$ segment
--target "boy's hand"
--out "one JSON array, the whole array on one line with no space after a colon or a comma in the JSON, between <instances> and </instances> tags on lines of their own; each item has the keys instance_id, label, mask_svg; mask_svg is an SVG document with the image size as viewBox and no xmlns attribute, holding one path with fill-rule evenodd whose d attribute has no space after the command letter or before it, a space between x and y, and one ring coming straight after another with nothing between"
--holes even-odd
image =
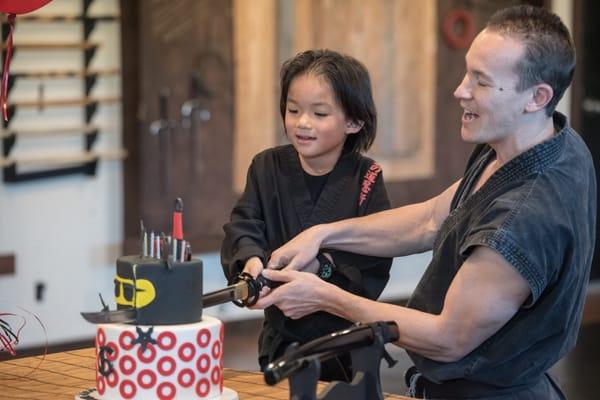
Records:
<instances>
[{"instance_id":1,"label":"boy's hand","mask_svg":"<svg viewBox=\"0 0 600 400\"><path fill-rule=\"evenodd\" d=\"M259 257L254 256L247 260L243 272L248 273L255 279L262 274L262 272L264 269L263 263ZM268 294L271 289L266 286L260 290L259 298L261 298L267 294ZM250 309L255 309L259 307L253 306L249 306Z\"/></svg>"},{"instance_id":2,"label":"boy's hand","mask_svg":"<svg viewBox=\"0 0 600 400\"><path fill-rule=\"evenodd\" d=\"M244 268L243 272L249 273L253 278L257 278L262 272L264 268L263 264L260 258L255 256L247 260Z\"/></svg>"}]
</instances>

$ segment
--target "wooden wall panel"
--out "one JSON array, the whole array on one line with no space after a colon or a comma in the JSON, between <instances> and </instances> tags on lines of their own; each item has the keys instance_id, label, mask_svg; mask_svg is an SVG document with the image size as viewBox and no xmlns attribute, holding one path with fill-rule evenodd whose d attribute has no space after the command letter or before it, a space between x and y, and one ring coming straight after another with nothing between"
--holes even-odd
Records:
<instances>
[{"instance_id":1,"label":"wooden wall panel","mask_svg":"<svg viewBox=\"0 0 600 400\"><path fill-rule=\"evenodd\" d=\"M378 114L378 136L370 154L382 165L387 182L429 177L433 174L433 125L436 65L435 60L436 48L435 23L436 1L417 2L406 0L376 0L368 2L335 0L331 1L304 0L295 3L296 17L294 31L294 53L309 48L328 48L346 53L360 59L370 71Z\"/></svg>"},{"instance_id":2,"label":"wooden wall panel","mask_svg":"<svg viewBox=\"0 0 600 400\"><path fill-rule=\"evenodd\" d=\"M370 71L379 118L377 139L370 153L382 165L388 182L431 177L434 171L434 152L433 131L435 91L436 51L435 20L436 1L415 2L408 0L376 0L365 2L358 0L299 0L292 2L262 2L249 4L243 1L234 2L239 10L235 12L236 39L254 37L261 43L249 44L244 40L243 46L235 45L236 58L249 62L236 62L236 165L234 169L236 190L245 177L246 167L252 153L273 144L281 131L277 112L278 84L270 78L277 78L278 67L273 60L277 59L280 63L300 51L312 48L328 48L354 56L363 62ZM261 108L264 118L257 122L252 109ZM261 101L250 104L243 96L247 94ZM264 32L257 35L252 24L259 24ZM269 113L268 106L275 106L274 112ZM270 29L278 24L278 32ZM278 58L272 51L278 48ZM253 68L254 62L261 68Z\"/></svg>"},{"instance_id":3,"label":"wooden wall panel","mask_svg":"<svg viewBox=\"0 0 600 400\"><path fill-rule=\"evenodd\" d=\"M278 116L278 70L276 58L276 13L277 9L275 0L264 0L257 2L234 0L233 5L234 35L234 52L235 70L234 75L235 101L233 165L234 176L233 180L234 190L239 193L243 190L247 171L253 156L262 150L275 145L277 128L276 123Z\"/></svg>"},{"instance_id":4,"label":"wooden wall panel","mask_svg":"<svg viewBox=\"0 0 600 400\"><path fill-rule=\"evenodd\" d=\"M130 30L124 20L124 49L136 50L134 54L123 56L128 61L123 71L129 71L128 66L136 66L135 77L139 83L128 87L138 93L128 94L125 119L125 139L135 152L128 167L126 196L135 201L127 201L126 219L128 223L126 249L127 254L138 251L139 220L143 219L147 228L156 232L169 232L171 228L171 216L175 197L182 197L184 201L184 233L195 251L215 250L219 247L222 236L222 225L228 220L235 198L232 188L233 115L233 32L232 1L190 0L150 0L131 3L123 1L124 16L131 19L135 28ZM193 107L192 112L185 116L185 104ZM157 126L163 126L159 133L155 130Z\"/></svg>"},{"instance_id":5,"label":"wooden wall panel","mask_svg":"<svg viewBox=\"0 0 600 400\"><path fill-rule=\"evenodd\" d=\"M411 179L387 185L392 202L396 205L403 205L425 200L440 193L462 176L468 156L472 150L473 145L463 142L460 137L460 118L462 111L457 100L453 97L453 93L465 73L465 63L464 58L468 48L458 49L450 47L443 37L441 30L442 23L448 12L458 8L471 13L474 19L476 32L481 31L488 19L496 10L520 2L513 0L483 0L475 2L466 2L462 0L438 0L436 12L434 33L437 46L434 62L436 66L435 79L434 107L435 113L423 118L430 118L433 124L434 140L434 174L428 179Z\"/></svg>"}]
</instances>

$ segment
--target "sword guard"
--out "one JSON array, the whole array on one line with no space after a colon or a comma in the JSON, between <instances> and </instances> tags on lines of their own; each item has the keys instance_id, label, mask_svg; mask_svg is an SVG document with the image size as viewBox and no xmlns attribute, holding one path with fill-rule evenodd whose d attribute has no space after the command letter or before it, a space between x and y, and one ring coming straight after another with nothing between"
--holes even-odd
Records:
<instances>
[{"instance_id":1,"label":"sword guard","mask_svg":"<svg viewBox=\"0 0 600 400\"><path fill-rule=\"evenodd\" d=\"M258 300L260 290L259 288L257 292L256 282L252 275L246 272L241 272L237 277L236 283L241 281L245 282L248 288L248 297L245 299L233 300L232 302L239 307L246 307L254 305Z\"/></svg>"}]
</instances>

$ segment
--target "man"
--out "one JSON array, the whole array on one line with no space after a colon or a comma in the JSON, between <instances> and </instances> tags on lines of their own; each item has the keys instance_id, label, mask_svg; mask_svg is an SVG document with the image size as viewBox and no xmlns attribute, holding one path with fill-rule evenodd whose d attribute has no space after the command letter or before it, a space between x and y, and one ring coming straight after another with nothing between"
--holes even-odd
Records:
<instances>
[{"instance_id":1,"label":"man","mask_svg":"<svg viewBox=\"0 0 600 400\"><path fill-rule=\"evenodd\" d=\"M574 346L580 323L595 239L596 197L595 174L589 150L555 107L571 81L575 63L574 47L568 31L557 16L541 8L518 6L497 12L472 44L466 56L466 74L454 94L463 109L461 138L476 145L463 178L429 201L358 218L309 228L272 254L269 268L287 267L282 271L264 270L265 277L287 283L262 296L257 307L278 306L288 317L297 318L321 310L355 321L395 320L400 332L397 344L407 350L415 364L406 377L414 396L430 398L560 399L565 397L546 371ZM354 296L309 273L299 271L312 260L320 247L386 257L406 255L433 249L432 260L406 307L385 304Z\"/></svg>"}]
</instances>

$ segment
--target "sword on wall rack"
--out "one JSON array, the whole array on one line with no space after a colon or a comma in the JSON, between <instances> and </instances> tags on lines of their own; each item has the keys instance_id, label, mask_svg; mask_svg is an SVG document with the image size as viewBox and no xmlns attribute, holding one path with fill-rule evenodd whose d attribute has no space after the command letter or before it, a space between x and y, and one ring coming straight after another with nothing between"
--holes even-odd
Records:
<instances>
[{"instance_id":1,"label":"sword on wall rack","mask_svg":"<svg viewBox=\"0 0 600 400\"><path fill-rule=\"evenodd\" d=\"M39 70L25 71L17 71L15 72L11 71L11 76L15 78L49 79L55 79L78 78L94 76L105 76L118 75L121 71L117 68L108 68L104 69L62 69L43 71Z\"/></svg>"},{"instance_id":2,"label":"sword on wall rack","mask_svg":"<svg viewBox=\"0 0 600 400\"><path fill-rule=\"evenodd\" d=\"M25 15L19 18L22 21L59 22L78 22L87 20L90 21L111 21L119 19L119 15L95 15L91 16L85 15L49 15Z\"/></svg>"},{"instance_id":3,"label":"sword on wall rack","mask_svg":"<svg viewBox=\"0 0 600 400\"><path fill-rule=\"evenodd\" d=\"M113 149L113 150L70 153L48 155L25 157L0 157L0 167L3 168L9 167L13 165L30 166L53 166L77 164L95 161L96 160L120 160L127 157L127 151L124 149Z\"/></svg>"},{"instance_id":4,"label":"sword on wall rack","mask_svg":"<svg viewBox=\"0 0 600 400\"><path fill-rule=\"evenodd\" d=\"M89 50L98 48L101 44L94 42L26 42L24 43L15 43L13 49L34 50L44 50L67 49L74 49ZM7 45L6 43L2 45L2 49L7 49Z\"/></svg>"},{"instance_id":5,"label":"sword on wall rack","mask_svg":"<svg viewBox=\"0 0 600 400\"><path fill-rule=\"evenodd\" d=\"M47 128L29 129L0 129L0 139L16 136L23 137L35 137L58 136L73 136L86 135L98 131L107 129L95 124L86 124L79 126L51 127Z\"/></svg>"},{"instance_id":6,"label":"sword on wall rack","mask_svg":"<svg viewBox=\"0 0 600 400\"><path fill-rule=\"evenodd\" d=\"M110 104L117 103L122 99L119 97L109 97L103 98L85 97L80 99L60 99L40 101L36 100L31 100L15 101L11 103L11 106L19 108L37 108L42 109L46 107L64 107L87 106L98 104Z\"/></svg>"}]
</instances>

